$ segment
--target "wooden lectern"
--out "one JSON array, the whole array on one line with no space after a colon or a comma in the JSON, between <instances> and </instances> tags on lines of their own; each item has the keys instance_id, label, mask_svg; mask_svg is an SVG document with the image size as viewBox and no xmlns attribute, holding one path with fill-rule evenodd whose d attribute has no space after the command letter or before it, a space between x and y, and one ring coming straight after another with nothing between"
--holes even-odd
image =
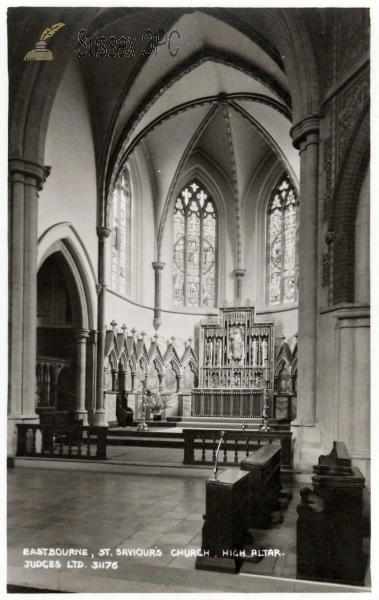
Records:
<instances>
[{"instance_id":1,"label":"wooden lectern","mask_svg":"<svg viewBox=\"0 0 379 600\"><path fill-rule=\"evenodd\" d=\"M216 480L210 480L206 482L206 511L202 533L202 552L209 552L209 556L198 557L196 561L196 569L208 570L232 573L237 573L242 563L241 556L246 545L252 542L252 538L248 529L249 525L248 495L249 483L249 472L229 469L218 476Z\"/></svg>"}]
</instances>

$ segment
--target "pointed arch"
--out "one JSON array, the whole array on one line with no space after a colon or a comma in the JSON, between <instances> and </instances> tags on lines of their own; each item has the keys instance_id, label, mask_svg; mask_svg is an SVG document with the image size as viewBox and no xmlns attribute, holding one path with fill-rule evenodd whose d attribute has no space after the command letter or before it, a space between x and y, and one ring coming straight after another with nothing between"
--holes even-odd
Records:
<instances>
[{"instance_id":1,"label":"pointed arch","mask_svg":"<svg viewBox=\"0 0 379 600\"><path fill-rule=\"evenodd\" d=\"M171 251L173 255L172 269L173 283L173 304L181 306L210 307L216 307L217 297L219 219L217 205L209 191L199 178L191 178L185 183L177 196L172 210L173 228L173 243Z\"/></svg>"},{"instance_id":2,"label":"pointed arch","mask_svg":"<svg viewBox=\"0 0 379 600\"><path fill-rule=\"evenodd\" d=\"M96 291L96 278L94 269L88 254L82 241L72 225L66 221L55 225L44 232L40 237L38 241L38 247L37 270L39 270L47 258L52 254L57 252L63 261L63 267L68 274L69 280L72 278L79 297L79 305L76 309L78 326L88 329L96 329L97 296Z\"/></svg>"},{"instance_id":3,"label":"pointed arch","mask_svg":"<svg viewBox=\"0 0 379 600\"><path fill-rule=\"evenodd\" d=\"M267 256L266 260L267 268L266 280L267 296L266 303L271 306L278 306L295 302L298 296L297 286L298 274L298 260L297 243L299 216L299 202L294 185L286 172L279 179L270 195L267 211Z\"/></svg>"},{"instance_id":4,"label":"pointed arch","mask_svg":"<svg viewBox=\"0 0 379 600\"><path fill-rule=\"evenodd\" d=\"M339 304L345 302L354 302L355 274L355 226L360 192L370 159L370 113L367 105L353 132L348 149L345 155L332 201L332 214L328 230L334 232L333 249L333 304Z\"/></svg>"}]
</instances>

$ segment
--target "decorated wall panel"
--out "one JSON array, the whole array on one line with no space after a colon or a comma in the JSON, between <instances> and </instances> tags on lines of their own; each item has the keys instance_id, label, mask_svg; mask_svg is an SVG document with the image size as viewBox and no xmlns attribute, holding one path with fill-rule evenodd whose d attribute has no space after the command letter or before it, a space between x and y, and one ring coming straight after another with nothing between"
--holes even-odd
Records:
<instances>
[{"instance_id":1,"label":"decorated wall panel","mask_svg":"<svg viewBox=\"0 0 379 600\"><path fill-rule=\"evenodd\" d=\"M269 388L273 388L273 367L274 347L273 343L274 327L272 323L255 323L254 316L254 308L226 308L220 309L220 318L218 323L201 323L200 330L200 373L199 388L264 388L267 380Z\"/></svg>"}]
</instances>

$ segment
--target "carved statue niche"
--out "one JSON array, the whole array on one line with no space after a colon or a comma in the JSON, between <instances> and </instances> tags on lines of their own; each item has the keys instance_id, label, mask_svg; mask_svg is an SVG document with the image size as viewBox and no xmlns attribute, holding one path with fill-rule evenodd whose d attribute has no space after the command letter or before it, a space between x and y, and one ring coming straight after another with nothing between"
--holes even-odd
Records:
<instances>
[{"instance_id":1,"label":"carved statue niche","mask_svg":"<svg viewBox=\"0 0 379 600\"><path fill-rule=\"evenodd\" d=\"M241 387L241 373L238 371L237 371L233 373L231 380L231 387Z\"/></svg>"},{"instance_id":2,"label":"carved statue niche","mask_svg":"<svg viewBox=\"0 0 379 600\"><path fill-rule=\"evenodd\" d=\"M217 366L221 366L222 364L222 340L221 338L217 338L215 344L215 363Z\"/></svg>"},{"instance_id":3,"label":"carved statue niche","mask_svg":"<svg viewBox=\"0 0 379 600\"><path fill-rule=\"evenodd\" d=\"M238 326L234 326L231 331L229 335L229 360L235 364L239 364L243 363L244 359L244 338L242 328Z\"/></svg>"},{"instance_id":4,"label":"carved statue niche","mask_svg":"<svg viewBox=\"0 0 379 600\"><path fill-rule=\"evenodd\" d=\"M262 360L262 365L265 367L268 356L268 345L267 340L263 339L262 344L261 342Z\"/></svg>"},{"instance_id":5,"label":"carved statue niche","mask_svg":"<svg viewBox=\"0 0 379 600\"><path fill-rule=\"evenodd\" d=\"M213 342L211 337L208 337L206 343L206 349L205 355L206 361L205 361L207 366L212 365L213 355Z\"/></svg>"},{"instance_id":6,"label":"carved statue niche","mask_svg":"<svg viewBox=\"0 0 379 600\"><path fill-rule=\"evenodd\" d=\"M276 383L277 390L276 390L279 394L292 393L292 381L289 372L288 366L285 364L283 364L282 368L279 372Z\"/></svg>"},{"instance_id":7,"label":"carved statue niche","mask_svg":"<svg viewBox=\"0 0 379 600\"><path fill-rule=\"evenodd\" d=\"M257 367L258 351L258 340L254 337L252 340L251 344L252 348L252 366L256 368Z\"/></svg>"},{"instance_id":8,"label":"carved statue niche","mask_svg":"<svg viewBox=\"0 0 379 600\"><path fill-rule=\"evenodd\" d=\"M218 388L220 384L219 379L219 375L217 371L213 371L212 374L212 387L217 388Z\"/></svg>"}]
</instances>

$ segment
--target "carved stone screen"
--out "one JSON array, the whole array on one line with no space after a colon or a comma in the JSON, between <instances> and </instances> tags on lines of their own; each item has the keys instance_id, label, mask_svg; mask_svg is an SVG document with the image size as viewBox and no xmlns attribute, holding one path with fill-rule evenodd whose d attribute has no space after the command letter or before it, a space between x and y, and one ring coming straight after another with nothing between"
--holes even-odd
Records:
<instances>
[{"instance_id":1,"label":"carved stone screen","mask_svg":"<svg viewBox=\"0 0 379 600\"><path fill-rule=\"evenodd\" d=\"M200 325L200 355L199 388L193 391L192 416L261 416L263 390L267 385L269 389L273 389L274 379L273 367L274 361L274 325L270 323L255 323L254 308L250 307L221 308L218 322L202 321Z\"/></svg>"}]
</instances>

